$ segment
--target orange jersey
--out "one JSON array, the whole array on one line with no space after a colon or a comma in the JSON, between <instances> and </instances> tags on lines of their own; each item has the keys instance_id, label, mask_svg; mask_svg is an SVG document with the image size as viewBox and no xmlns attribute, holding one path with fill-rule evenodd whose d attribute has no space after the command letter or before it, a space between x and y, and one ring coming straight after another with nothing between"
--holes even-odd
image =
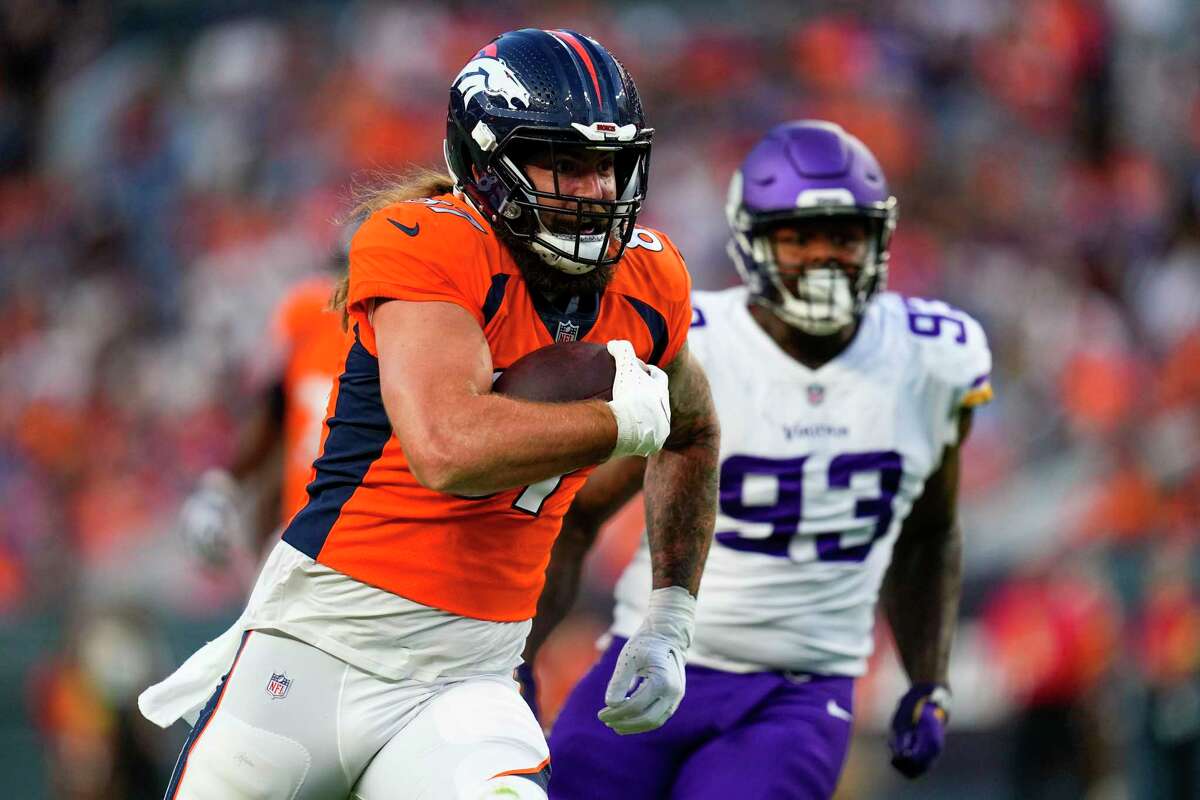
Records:
<instances>
[{"instance_id":1,"label":"orange jersey","mask_svg":"<svg viewBox=\"0 0 1200 800\"><path fill-rule=\"evenodd\" d=\"M289 525L283 539L314 559L356 579L417 602L463 616L494 621L519 621L533 617L552 546L564 515L592 469L586 468L549 481L473 499L435 492L417 483L389 422L381 399L376 343L368 312L373 298L448 302L461 306L477 320L487 340L495 370L502 370L529 352L561 340L578 339L602 344L613 339L629 339L641 360L661 366L670 362L684 345L691 320L690 280L680 254L663 234L639 227L616 270L611 284L586 314L561 314L531 294L510 254L481 215L453 194L395 205L377 212L362 225L351 244L349 306L357 334L330 406L329 429L310 490L311 500Z\"/></svg>"},{"instance_id":2,"label":"orange jersey","mask_svg":"<svg viewBox=\"0 0 1200 800\"><path fill-rule=\"evenodd\" d=\"M315 276L296 285L282 301L275 315L273 330L284 359L282 379L284 392L283 451L283 476L281 498L282 524L286 522L308 502L306 486L313 478L313 463L319 454L320 442L331 390L340 373L351 337L342 330L338 314L327 309L334 284L332 277Z\"/></svg>"}]
</instances>

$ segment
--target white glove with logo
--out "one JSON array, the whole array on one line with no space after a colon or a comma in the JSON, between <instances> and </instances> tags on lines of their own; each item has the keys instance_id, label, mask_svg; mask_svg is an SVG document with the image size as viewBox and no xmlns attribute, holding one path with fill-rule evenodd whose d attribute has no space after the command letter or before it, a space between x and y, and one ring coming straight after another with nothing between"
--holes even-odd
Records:
<instances>
[{"instance_id":1,"label":"white glove with logo","mask_svg":"<svg viewBox=\"0 0 1200 800\"><path fill-rule=\"evenodd\" d=\"M608 403L616 419L618 430L616 444L610 458L632 455L649 456L660 450L670 431L670 411L667 376L661 369L644 363L636 356L631 343L625 340L612 340L607 343L607 349L617 363L612 390L613 400Z\"/></svg>"},{"instance_id":2,"label":"white glove with logo","mask_svg":"<svg viewBox=\"0 0 1200 800\"><path fill-rule=\"evenodd\" d=\"M668 720L680 704L685 692L685 658L692 639L696 599L683 587L674 586L651 591L648 614L642 625L622 649L605 695L606 707L598 713L598 718L619 735L639 733L658 728Z\"/></svg>"},{"instance_id":3,"label":"white glove with logo","mask_svg":"<svg viewBox=\"0 0 1200 800\"><path fill-rule=\"evenodd\" d=\"M237 484L231 475L223 470L213 469L203 474L195 490L185 501L181 509L177 525L179 534L190 549L211 566L222 567L230 564L235 548L242 542L244 534L242 521L237 502L239 492Z\"/></svg>"}]
</instances>

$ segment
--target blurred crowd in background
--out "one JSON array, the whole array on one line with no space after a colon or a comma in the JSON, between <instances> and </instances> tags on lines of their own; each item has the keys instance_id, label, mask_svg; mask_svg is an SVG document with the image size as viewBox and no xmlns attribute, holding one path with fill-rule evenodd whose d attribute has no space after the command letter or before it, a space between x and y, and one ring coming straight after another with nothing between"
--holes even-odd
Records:
<instances>
[{"instance_id":1,"label":"blurred crowd in background","mask_svg":"<svg viewBox=\"0 0 1200 800\"><path fill-rule=\"evenodd\" d=\"M483 43L512 26L568 27L597 37L630 68L656 131L645 224L666 231L681 248L699 288L718 289L738 281L726 257L725 188L735 165L769 125L800 116L833 119L864 140L881 159L902 209L891 260L892 289L946 300L981 319L994 350L996 401L978 414L965 457L961 514L968 541L963 617L954 670L957 702L946 755L929 779L904 786L889 771L877 722L888 714L902 684L882 632L878 667L863 684L859 738L843 783L844 797L1200 797L1200 6L1191 0L908 0L856 2L384 3L5 0L0 6L0 768L21 798L159 797L182 733L151 730L131 710L132 697L240 609L245 583L197 566L171 530L180 504L204 469L229 462L236 429L265 380L259 368L272 309L291 284L326 267L354 186L411 163L439 165L449 79ZM584 601L540 664L549 712L592 658L610 609L609 590L641 530L636 509L621 516L591 561Z\"/></svg>"}]
</instances>

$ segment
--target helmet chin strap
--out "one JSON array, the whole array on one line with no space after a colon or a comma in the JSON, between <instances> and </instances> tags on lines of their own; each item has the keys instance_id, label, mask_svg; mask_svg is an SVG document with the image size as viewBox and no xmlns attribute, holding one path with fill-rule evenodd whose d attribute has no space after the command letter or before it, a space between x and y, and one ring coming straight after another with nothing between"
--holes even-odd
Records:
<instances>
[{"instance_id":1,"label":"helmet chin strap","mask_svg":"<svg viewBox=\"0 0 1200 800\"><path fill-rule=\"evenodd\" d=\"M844 270L834 265L809 268L798 281L804 297L794 294L781 278L770 242L764 235L752 239L753 256L763 268L766 278L774 288L778 300L765 298L765 304L781 320L805 333L816 336L829 336L854 323L862 313L861 287L854 285ZM867 263L874 263L874 252L869 252L864 260L863 270Z\"/></svg>"},{"instance_id":2,"label":"helmet chin strap","mask_svg":"<svg viewBox=\"0 0 1200 800\"><path fill-rule=\"evenodd\" d=\"M597 264L577 261L560 251L575 252L578 242L578 255L593 261L599 260L604 254L601 249L619 241L621 222L613 219L609 233L563 235L553 231L547 226L539 210L532 212L538 229L529 243L530 249L549 266L571 275L583 275L596 269ZM622 214L630 212L634 203L633 199L642 185L636 164L632 173L616 202L617 213ZM500 158L519 182L518 191L522 188L533 190L533 186L528 177L506 154ZM523 211L519 206L512 204L506 207L504 215L515 220ZM543 207L548 212L553 211L548 207ZM527 195L528 200L537 201Z\"/></svg>"},{"instance_id":3,"label":"helmet chin strap","mask_svg":"<svg viewBox=\"0 0 1200 800\"><path fill-rule=\"evenodd\" d=\"M593 271L596 265L578 262L554 250L553 248L574 251L577 239L579 240L579 255L595 258L599 256L599 247L605 238L602 234L597 237L597 241L589 241L590 237L566 237L553 233L541 218L540 212L533 212L538 230L530 244L530 249L547 265L571 275L581 275ZM501 157L523 187L532 188L532 184L527 177L507 155ZM516 212L512 218L519 216L522 211L517 205L509 205Z\"/></svg>"},{"instance_id":4,"label":"helmet chin strap","mask_svg":"<svg viewBox=\"0 0 1200 800\"><path fill-rule=\"evenodd\" d=\"M577 262L559 253L555 252L540 241L544 238L556 246L566 249L574 249L574 239L569 240L556 236L548 231L543 223L539 220L540 231L536 234L530 248L540 257L543 262L552 267L568 274L577 275L585 274L594 270L597 265ZM581 242L580 255L586 255L591 248L587 247L593 242ZM598 255L599 247L594 248Z\"/></svg>"},{"instance_id":5,"label":"helmet chin strap","mask_svg":"<svg viewBox=\"0 0 1200 800\"><path fill-rule=\"evenodd\" d=\"M784 303L779 303L764 301L765 305L780 319L788 325L813 336L828 336L836 333L854 322L856 317L852 314L848 319L843 321L835 318L821 319L813 319L793 311Z\"/></svg>"},{"instance_id":6,"label":"helmet chin strap","mask_svg":"<svg viewBox=\"0 0 1200 800\"><path fill-rule=\"evenodd\" d=\"M787 301L792 297L779 280L771 260L771 270L751 269L746 260L753 261L763 254L757 247L754 240L735 230L734 237L727 243L727 251L743 281L749 289L753 302L767 309L786 324L811 335L821 336L835 333L841 326L830 326L812 319L811 315L801 314L794 308L787 308ZM769 299L763 284L769 280L780 300ZM769 245L767 259L771 258ZM765 262L759 261L760 266ZM800 301L793 299L796 304Z\"/></svg>"}]
</instances>

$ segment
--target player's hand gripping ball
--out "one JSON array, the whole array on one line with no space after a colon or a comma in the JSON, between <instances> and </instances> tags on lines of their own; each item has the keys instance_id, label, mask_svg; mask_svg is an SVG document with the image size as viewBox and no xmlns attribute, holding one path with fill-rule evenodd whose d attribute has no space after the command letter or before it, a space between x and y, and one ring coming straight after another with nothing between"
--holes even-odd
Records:
<instances>
[{"instance_id":1,"label":"player's hand gripping ball","mask_svg":"<svg viewBox=\"0 0 1200 800\"><path fill-rule=\"evenodd\" d=\"M617 440L610 458L633 455L643 457L651 456L663 446L670 432L671 417L669 398L669 379L664 371L655 366L644 363L636 355L631 343L625 340L612 340L606 345L615 362L615 372L611 400L608 404L617 422Z\"/></svg>"},{"instance_id":2,"label":"player's hand gripping ball","mask_svg":"<svg viewBox=\"0 0 1200 800\"><path fill-rule=\"evenodd\" d=\"M891 723L889 746L893 755L891 764L907 778L915 778L926 772L940 754L944 746L945 728L949 716L950 694L944 686L928 683L917 683L901 699Z\"/></svg>"},{"instance_id":3,"label":"player's hand gripping ball","mask_svg":"<svg viewBox=\"0 0 1200 800\"><path fill-rule=\"evenodd\" d=\"M638 360L631 344L624 340L612 340L605 346L580 341L550 345L531 352L509 366L492 385L495 392L521 399L542 402L565 402L595 399L607 400L617 422L617 438L611 458L629 455L650 456L661 448L670 431L670 412L667 376L661 369Z\"/></svg>"}]
</instances>

